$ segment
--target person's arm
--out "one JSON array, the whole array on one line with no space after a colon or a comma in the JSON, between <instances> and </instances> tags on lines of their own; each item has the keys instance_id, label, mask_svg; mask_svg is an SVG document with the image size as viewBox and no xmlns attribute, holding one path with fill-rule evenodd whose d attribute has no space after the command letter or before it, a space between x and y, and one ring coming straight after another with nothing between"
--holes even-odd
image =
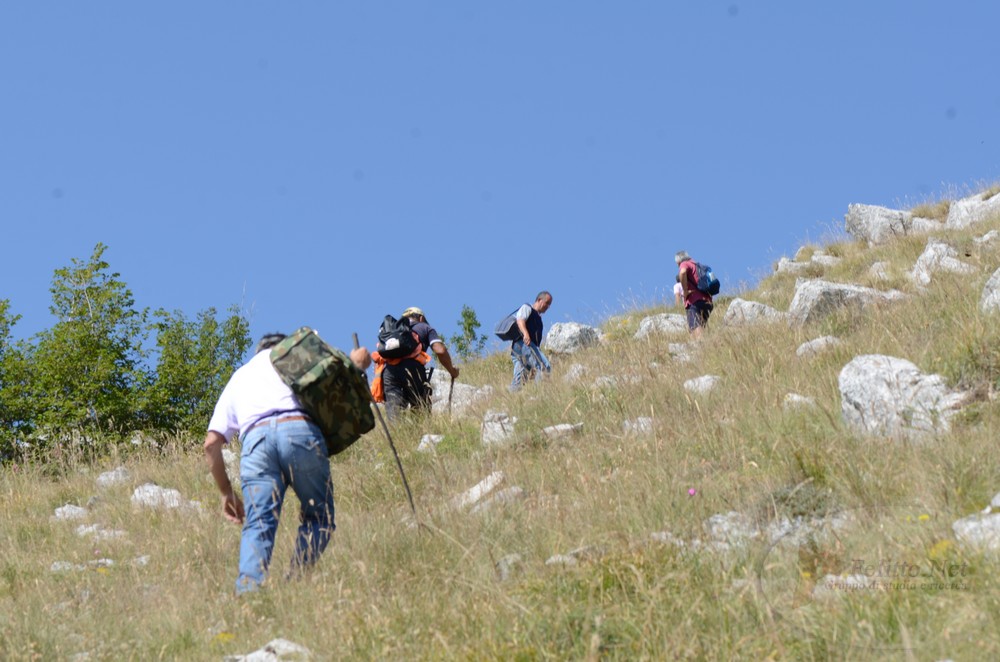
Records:
<instances>
[{"instance_id":1,"label":"person's arm","mask_svg":"<svg viewBox=\"0 0 1000 662\"><path fill-rule=\"evenodd\" d=\"M454 367L449 352L442 341L431 342L431 348L440 364L446 369L453 379L457 379L459 373L459 369Z\"/></svg>"},{"instance_id":2,"label":"person's arm","mask_svg":"<svg viewBox=\"0 0 1000 662\"><path fill-rule=\"evenodd\" d=\"M527 326L526 321L528 320L517 318L516 321L518 327L521 332L523 341L526 346L531 346L531 338Z\"/></svg>"},{"instance_id":3,"label":"person's arm","mask_svg":"<svg viewBox=\"0 0 1000 662\"><path fill-rule=\"evenodd\" d=\"M222 454L222 449L226 441L225 437L218 432L210 430L207 434L204 444L205 455L212 475L222 495L222 508L224 517L235 523L242 523L244 519L244 510L242 502L235 492L226 471L225 463Z\"/></svg>"},{"instance_id":4,"label":"person's arm","mask_svg":"<svg viewBox=\"0 0 1000 662\"><path fill-rule=\"evenodd\" d=\"M683 298L685 302L690 292L694 289L693 285L690 281L689 270L682 267L679 273L680 277L680 282L682 286Z\"/></svg>"}]
</instances>

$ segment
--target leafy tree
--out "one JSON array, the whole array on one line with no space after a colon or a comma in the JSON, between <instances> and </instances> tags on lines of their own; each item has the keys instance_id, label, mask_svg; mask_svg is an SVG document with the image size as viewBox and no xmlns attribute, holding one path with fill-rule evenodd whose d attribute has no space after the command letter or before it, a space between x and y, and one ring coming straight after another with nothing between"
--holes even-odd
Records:
<instances>
[{"instance_id":1,"label":"leafy tree","mask_svg":"<svg viewBox=\"0 0 1000 662\"><path fill-rule=\"evenodd\" d=\"M9 300L0 300L0 457L9 455L14 446L14 441L26 433L30 433L33 416L30 406L32 401L25 393L30 375L27 358L30 348L23 343L13 343L11 339L11 330L18 321L21 315L11 315Z\"/></svg>"},{"instance_id":2,"label":"leafy tree","mask_svg":"<svg viewBox=\"0 0 1000 662\"><path fill-rule=\"evenodd\" d=\"M467 305L463 305L458 323L460 332L450 337L450 343L455 352L464 360L480 355L485 347L487 336L476 333L481 325L474 310Z\"/></svg>"},{"instance_id":3,"label":"leafy tree","mask_svg":"<svg viewBox=\"0 0 1000 662\"><path fill-rule=\"evenodd\" d=\"M50 290L52 297L51 311L58 321L52 328L38 334L32 357L33 377L30 384L31 396L38 407L36 421L38 427L55 432L75 430L83 433L134 429L139 426L138 395L150 381L151 376L145 367L143 345L146 335L147 312L136 310L133 294L117 273L109 272L109 265L102 258L106 245L98 243L88 261L73 259L71 267L56 269Z\"/></svg>"},{"instance_id":4,"label":"leafy tree","mask_svg":"<svg viewBox=\"0 0 1000 662\"><path fill-rule=\"evenodd\" d=\"M229 378L242 361L251 344L248 322L235 306L230 309L228 317L220 324L216 318L216 309L210 308L199 313L194 321L189 321L181 311L168 312L161 309L154 314L160 320L154 325L157 330L156 341L158 355L155 381L148 393L145 408L150 426L165 431L188 430L203 430L208 422L216 400Z\"/></svg>"}]
</instances>

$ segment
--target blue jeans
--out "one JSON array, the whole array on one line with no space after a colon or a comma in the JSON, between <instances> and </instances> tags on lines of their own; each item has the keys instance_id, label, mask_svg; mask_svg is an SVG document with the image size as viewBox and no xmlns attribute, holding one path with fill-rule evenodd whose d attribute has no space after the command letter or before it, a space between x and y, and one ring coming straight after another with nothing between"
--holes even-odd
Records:
<instances>
[{"instance_id":1,"label":"blue jeans","mask_svg":"<svg viewBox=\"0 0 1000 662\"><path fill-rule=\"evenodd\" d=\"M511 348L511 355L513 366L513 378L510 387L511 392L516 391L529 379L533 376L536 381L540 381L544 373L551 372L551 365L539 347L534 344L527 346L519 339L513 342Z\"/></svg>"},{"instance_id":2,"label":"blue jeans","mask_svg":"<svg viewBox=\"0 0 1000 662\"><path fill-rule=\"evenodd\" d=\"M309 420L277 422L281 416L275 416L262 425L250 430L243 440L240 471L245 510L240 549L239 575L236 584L236 593L242 593L257 589L266 577L285 493L290 485L301 503L299 530L291 569L294 573L316 562L326 547L335 528L333 488L325 441L319 428Z\"/></svg>"}]
</instances>

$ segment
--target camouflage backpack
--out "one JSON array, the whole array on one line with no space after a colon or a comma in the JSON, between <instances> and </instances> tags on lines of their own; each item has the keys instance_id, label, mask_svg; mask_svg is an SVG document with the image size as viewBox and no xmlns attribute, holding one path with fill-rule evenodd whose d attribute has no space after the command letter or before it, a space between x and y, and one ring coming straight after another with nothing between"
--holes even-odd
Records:
<instances>
[{"instance_id":1,"label":"camouflage backpack","mask_svg":"<svg viewBox=\"0 0 1000 662\"><path fill-rule=\"evenodd\" d=\"M273 347L270 353L270 360L283 381L288 385L324 435L330 456L343 452L363 434L374 428L374 417L370 406L371 397L365 376L346 355L328 345L310 327L302 327Z\"/></svg>"}]
</instances>

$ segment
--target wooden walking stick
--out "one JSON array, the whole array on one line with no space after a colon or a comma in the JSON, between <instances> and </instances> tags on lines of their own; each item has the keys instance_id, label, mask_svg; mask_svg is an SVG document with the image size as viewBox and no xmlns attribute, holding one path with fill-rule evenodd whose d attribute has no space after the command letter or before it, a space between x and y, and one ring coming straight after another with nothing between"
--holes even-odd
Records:
<instances>
[{"instance_id":1,"label":"wooden walking stick","mask_svg":"<svg viewBox=\"0 0 1000 662\"><path fill-rule=\"evenodd\" d=\"M411 491L399 456L381 412L372 395L370 404L384 432L394 456L408 499L411 510L416 519L417 515ZM354 347L355 349L359 348L358 336L356 332L352 334Z\"/></svg>"}]
</instances>

